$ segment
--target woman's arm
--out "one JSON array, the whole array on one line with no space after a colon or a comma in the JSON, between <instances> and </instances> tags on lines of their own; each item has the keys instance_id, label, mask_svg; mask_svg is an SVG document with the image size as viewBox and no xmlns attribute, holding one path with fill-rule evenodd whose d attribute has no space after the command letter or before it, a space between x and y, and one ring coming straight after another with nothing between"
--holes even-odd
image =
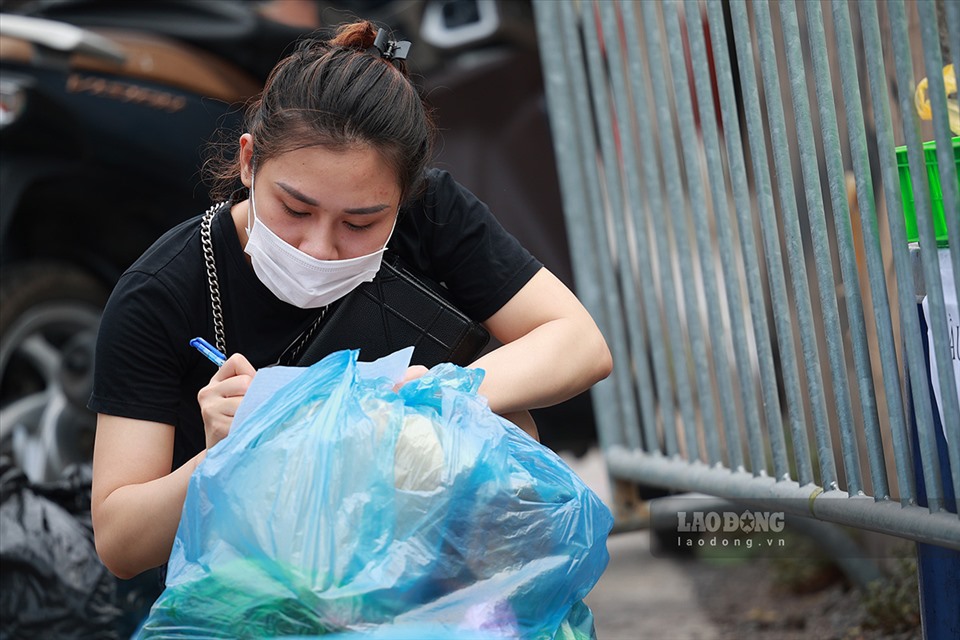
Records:
<instances>
[{"instance_id":1,"label":"woman's arm","mask_svg":"<svg viewBox=\"0 0 960 640\"><path fill-rule=\"evenodd\" d=\"M179 523L190 476L206 455L206 449L171 473L175 428L166 424L99 414L94 451L91 509L97 552L108 569L118 577L129 578L168 561ZM242 355L232 355L197 395L205 425L206 447L211 447L227 435L234 415L255 373L254 369Z\"/></svg>"},{"instance_id":2,"label":"woman's arm","mask_svg":"<svg viewBox=\"0 0 960 640\"><path fill-rule=\"evenodd\" d=\"M167 561L177 530L190 476L205 455L204 450L175 471L170 473L174 440L174 428L169 425L99 414L94 452L91 510L97 552L108 569L120 578L127 579Z\"/></svg>"},{"instance_id":3,"label":"woman's arm","mask_svg":"<svg viewBox=\"0 0 960 640\"><path fill-rule=\"evenodd\" d=\"M488 400L492 410L502 415L556 404L574 396L606 377L612 369L612 358L604 339L592 318L572 292L544 267L531 280L484 324L503 345L477 360L472 366L484 369L486 373L480 391Z\"/></svg>"}]
</instances>

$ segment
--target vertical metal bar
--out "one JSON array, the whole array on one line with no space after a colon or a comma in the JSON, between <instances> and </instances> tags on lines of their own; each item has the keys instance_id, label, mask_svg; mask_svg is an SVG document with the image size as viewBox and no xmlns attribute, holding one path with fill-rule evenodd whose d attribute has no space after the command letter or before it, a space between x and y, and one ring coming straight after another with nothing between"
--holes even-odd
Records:
<instances>
[{"instance_id":1,"label":"vertical metal bar","mask_svg":"<svg viewBox=\"0 0 960 640\"><path fill-rule=\"evenodd\" d=\"M950 251L953 274L960 274L960 200L958 195L957 172L951 142L952 137L949 123L945 87L942 73L943 61L941 57L937 10L935 2L919 2L917 5L919 14L925 65L928 83L928 95L931 105L933 124L937 146L936 150L943 202L950 243ZM949 424L960 425L960 413L953 413L953 420L947 419ZM954 281L956 295L960 300L960 275ZM954 73L960 73L955 66Z\"/></svg>"},{"instance_id":2,"label":"vertical metal bar","mask_svg":"<svg viewBox=\"0 0 960 640\"><path fill-rule=\"evenodd\" d=\"M662 403L671 403L672 391L670 386L668 361L661 337L664 333L659 313L649 255L646 248L650 246L646 223L641 217L643 202L643 191L640 185L640 170L635 150L624 60L619 35L615 4L603 1L599 6L610 68L610 80L614 101L617 130L620 134L623 171L627 188L627 200L634 224L633 229L636 238L639 285L644 303L636 306L643 309L649 333L653 338L647 346L638 342L637 347L640 352L633 355L638 372L646 451L658 452L656 432L656 408L651 391L653 387L647 374L646 348L650 349L656 371L660 374L653 377ZM625 243L628 236L621 217L616 233ZM639 315L632 314L633 321L639 325ZM622 258L629 269L626 251ZM631 325L631 332L644 332ZM628 41L630 26L626 25Z\"/></svg>"},{"instance_id":3,"label":"vertical metal bar","mask_svg":"<svg viewBox=\"0 0 960 640\"><path fill-rule=\"evenodd\" d=\"M827 45L820 2L806 3L809 44L815 75L824 153L833 210L833 219L847 311L850 335L862 413L874 497L887 498L889 493L869 351L850 216L846 195L845 175L834 100L833 83L827 55ZM848 434L856 453L856 440L852 431ZM796 13L794 7L791 27L796 26ZM839 334L839 317L837 329Z\"/></svg>"},{"instance_id":4,"label":"vertical metal bar","mask_svg":"<svg viewBox=\"0 0 960 640\"><path fill-rule=\"evenodd\" d=\"M656 238L666 239L668 235L663 217L657 213L666 211L660 187L659 163L652 152L641 156L644 169L648 207L651 212L650 221L655 235L654 240L649 246L659 264L663 300L662 305L666 322L666 335L672 358L660 375L666 376L670 370L674 371L676 394L679 399L684 423L694 424L692 413L692 401L686 355L682 339L682 331L676 299L673 272L668 248L657 243ZM642 81L643 70L649 67L639 45L627 49L630 73L630 80L640 141L652 141L656 139L650 126L652 119L649 114L647 94ZM671 456L678 454L676 423L672 395L660 398L661 415L664 422L665 441L667 454ZM638 25L632 2L622 4L624 24ZM740 459L731 457L731 464ZM637 222L638 227L643 224L642 220Z\"/></svg>"},{"instance_id":5,"label":"vertical metal bar","mask_svg":"<svg viewBox=\"0 0 960 640\"><path fill-rule=\"evenodd\" d=\"M918 7L932 112L943 205L950 241L949 253L954 280L954 293L960 301L960 195L958 191L957 169L952 147L943 77L936 7L933 2L919 2ZM960 411L960 398L956 392L958 383L951 362L949 327L943 300L944 290L942 282L926 280L928 301L933 332L933 350L936 355L944 430L953 446L948 448L957 511L960 511ZM931 259L925 262L925 271L931 267L927 264L935 262ZM935 269L939 277L939 263Z\"/></svg>"},{"instance_id":6,"label":"vertical metal bar","mask_svg":"<svg viewBox=\"0 0 960 640\"><path fill-rule=\"evenodd\" d=\"M949 42L949 49L951 53L952 61L954 68L955 77L960 81L960 3L956 2L946 2L944 3Z\"/></svg>"},{"instance_id":7,"label":"vertical metal bar","mask_svg":"<svg viewBox=\"0 0 960 640\"><path fill-rule=\"evenodd\" d=\"M562 46L571 53L567 70L573 79L573 101L579 122L577 130L581 139L580 146L584 151L579 160L586 173L586 182L589 206L582 212L592 224L592 234L599 273L608 320L608 338L612 352L618 354L628 354L627 341L623 324L622 306L615 277L609 263L610 250L604 213L605 209L596 157L598 146L595 136L596 114L592 114L589 101L590 87L583 67L584 53L580 46L580 37L574 5L570 3L560 3L561 28L563 35ZM624 430L637 424L632 388L630 365L626 359L621 358L620 366L615 365L613 380L616 390L616 397L619 422L616 443L625 445ZM568 43L575 43L572 49Z\"/></svg>"},{"instance_id":8,"label":"vertical metal bar","mask_svg":"<svg viewBox=\"0 0 960 640\"><path fill-rule=\"evenodd\" d=\"M956 2L945 2L944 4L948 34L949 48L951 55L951 60L954 70L955 78L960 85L960 3ZM960 241L955 241L954 244L960 247ZM960 103L960 96L957 96L958 103ZM956 274L956 265L954 268Z\"/></svg>"},{"instance_id":9,"label":"vertical metal bar","mask_svg":"<svg viewBox=\"0 0 960 640\"><path fill-rule=\"evenodd\" d=\"M917 424L920 428L919 441L923 475L930 511L939 511L943 506L940 480L940 469L932 427L933 423L932 408L925 381L927 377L914 293L911 288L913 280L904 226L901 196L895 185L899 185L891 117L886 93L879 90L887 85L883 67L875 60L867 60L875 114L878 122L879 150L887 200L889 225L899 287L900 321L904 336L904 350L911 380L912 397ZM912 86L912 72L905 13L902 2L891 1L887 4L891 26L895 62L900 90L900 104L904 120L913 122L915 126L904 128L912 131L915 152L917 148L916 122L908 115L913 111L912 98L906 95ZM879 51L879 25L875 4L865 3L859 7L865 38L875 39ZM916 174L911 165L911 172L916 180ZM902 38L902 47L896 42Z\"/></svg>"},{"instance_id":10,"label":"vertical metal bar","mask_svg":"<svg viewBox=\"0 0 960 640\"><path fill-rule=\"evenodd\" d=\"M839 313L835 293L835 282L820 183L819 168L806 85L806 78L795 2L784 0L779 3L784 46L795 121L805 197L807 206L806 213L811 236L821 309L824 316L824 333L826 338L828 362L833 381L835 408L839 423L841 453L845 468L848 493L854 495L862 493L862 483L847 375L843 340L840 331ZM765 26L769 21L769 6L765 0L754 7L758 18L762 13Z\"/></svg>"},{"instance_id":11,"label":"vertical metal bar","mask_svg":"<svg viewBox=\"0 0 960 640\"><path fill-rule=\"evenodd\" d=\"M756 346L764 413L774 456L774 470L779 481L789 477L789 469L783 470L787 465L780 401L763 293L751 208L736 99L733 89L733 72L731 68L722 5L716 2L706 2L710 26L717 83L730 178L739 227L739 235ZM726 202L723 186L723 170L716 127L713 120L705 112L714 112L713 104L701 102L700 109L704 141L707 151L707 163L715 207L719 210L719 202ZM741 301L740 281L733 272L732 257L723 252L731 246L730 229L725 225L718 224L722 262L729 292L731 310ZM803 485L813 481L806 432L798 416L794 447L798 481ZM710 85L710 71L700 30L694 30L690 37L693 67L698 74L698 83L702 88ZM734 344L738 345L737 362L741 367L749 360L739 351L747 346L742 323L733 322ZM796 406L801 406L795 365L792 378L784 374L785 386L794 389ZM757 412L755 394L741 391L745 408ZM741 387L745 386L744 375L741 371ZM687 0L689 6L696 0Z\"/></svg>"},{"instance_id":12,"label":"vertical metal bar","mask_svg":"<svg viewBox=\"0 0 960 640\"><path fill-rule=\"evenodd\" d=\"M865 126L848 5L845 0L833 0L832 7L834 29L852 160L856 181L860 221L870 285L890 431L892 438L901 503L907 504L915 500L915 487L911 457L909 453L905 417L889 300L886 286L884 265L880 245L873 184L865 132ZM867 59L883 64L882 52L879 48L880 44L864 35L864 47ZM877 489L873 494L880 499L885 496Z\"/></svg>"},{"instance_id":13,"label":"vertical metal bar","mask_svg":"<svg viewBox=\"0 0 960 640\"><path fill-rule=\"evenodd\" d=\"M687 181L708 315L707 319L715 370L714 379L717 383L723 422L715 425L708 421L709 413L704 410L704 427L709 445L711 436L716 440L716 427L737 424L734 394L726 351L726 338L723 331L723 319L715 269L713 246L706 202L696 146L692 141L681 145ZM667 38L676 45L669 47L679 131L690 133L696 131L696 127L682 47L678 46L681 41L679 21L682 17L679 3L663 4L663 15ZM748 431L761 443L762 439L756 404L744 407ZM702 50L702 29L699 6L694 3L694 11L687 18L687 33L699 36ZM714 211L718 229L728 244L719 251L730 257L730 234L725 220L725 206L723 212ZM774 466L777 477L789 473L781 434L781 448L774 450ZM730 311L732 325L742 326L741 306L738 299ZM716 141L715 123L704 116L701 109L701 130L707 135L706 129L711 128L712 140ZM709 82L697 88L697 96L711 97ZM746 379L747 390L752 392L753 384L748 375ZM699 381L701 385L711 383L708 379ZM706 375L706 361L701 368ZM712 107L709 118L713 118Z\"/></svg>"},{"instance_id":14,"label":"vertical metal bar","mask_svg":"<svg viewBox=\"0 0 960 640\"><path fill-rule=\"evenodd\" d=\"M623 217L624 213L623 193L620 181L620 164L617 154L614 137L618 134L612 122L611 108L608 98L607 75L604 69L594 8L591 2L583 5L582 19L585 49L587 56L588 75L594 118L599 139L607 196L610 206L609 219L613 222L614 233L608 235L606 225L598 226L596 230L598 237L612 237L611 241L620 244L616 260L619 264L621 280L627 313L625 313L630 340L624 340L635 345L637 340L643 340L643 333L638 322L638 309L626 244L627 238ZM639 423L630 387L621 387L621 393L627 394L630 399L622 408L626 443L633 448L640 448ZM634 370L646 373L646 357L624 349L619 352L623 358L630 352L634 357ZM607 258L605 266L613 268L613 250L600 254ZM603 225L604 216L597 215L594 220ZM605 33L605 44L609 44L610 35ZM618 381L620 385L628 380L625 376L623 381ZM618 37L615 31L613 37Z\"/></svg>"},{"instance_id":15,"label":"vertical metal bar","mask_svg":"<svg viewBox=\"0 0 960 640\"><path fill-rule=\"evenodd\" d=\"M945 6L948 30L949 48L951 53L955 79L960 86L960 2L947 2ZM954 450L960 450L960 439L957 435L957 430L960 430L960 424L951 431L951 440L954 444ZM956 285L960 289L960 272L957 267L957 255L953 254L953 271ZM956 231L950 231L951 236L954 240L951 245L951 251L960 251L960 243ZM954 470L959 466L956 461L952 460ZM956 98L960 109L960 93ZM956 349L960 349L959 343ZM960 296L960 290L957 295Z\"/></svg>"},{"instance_id":16,"label":"vertical metal bar","mask_svg":"<svg viewBox=\"0 0 960 640\"><path fill-rule=\"evenodd\" d=\"M610 337L613 321L604 273L598 262L598 242L594 235L593 225L586 215L589 210L597 211L595 189L591 189L589 177L584 172L583 158L592 156L595 148L591 140L592 124L578 117L576 100L585 97L582 69L578 78L574 72L580 63L579 47L572 51L562 35L559 10L562 5L548 0L538 0L534 6L546 95L548 103L563 200L563 207L571 250L572 264L579 297L594 316L605 335ZM622 420L618 410L617 391L613 380L607 379L592 388L601 446L604 450L621 442L620 431ZM625 367L624 363L615 361L614 367Z\"/></svg>"},{"instance_id":17,"label":"vertical metal bar","mask_svg":"<svg viewBox=\"0 0 960 640\"><path fill-rule=\"evenodd\" d=\"M793 199L795 192L791 170L783 106L781 101L776 58L767 3L758 1L753 4L757 20L756 29L774 161L780 187L781 210L791 277L797 309L797 323L807 372L806 381L812 411L823 486L835 489L837 479L835 463L827 418L820 363L816 342L799 225L797 206ZM745 69L746 64L752 64L752 58L744 58L746 46L740 45L745 38L744 45L749 43L749 28L741 1L730 5L738 17L735 22L738 53L741 57L741 72L752 75L752 68ZM756 135L759 139L753 150L757 154L762 153L763 130L751 126L751 144ZM773 233L776 227L772 227L768 230Z\"/></svg>"},{"instance_id":18,"label":"vertical metal bar","mask_svg":"<svg viewBox=\"0 0 960 640\"><path fill-rule=\"evenodd\" d=\"M656 7L655 3L640 3L647 40L647 53L651 68L650 79L655 99L655 114L660 133L660 140L670 213L669 217L673 225L673 235L678 257L687 320L686 326L694 363L695 379L699 403L705 424L716 424L714 396L706 365L708 361L699 313L699 307L694 284L695 280L691 267L692 258L686 212L687 207L680 178L680 170L673 134L673 125L664 74L664 63L661 56L660 34L657 28ZM762 443L758 446L751 446L751 469L756 473L765 468ZM673 36L675 40L668 42L671 47L682 47L678 30ZM687 427L687 439L696 438L694 424ZM687 91L685 82L677 92Z\"/></svg>"},{"instance_id":19,"label":"vertical metal bar","mask_svg":"<svg viewBox=\"0 0 960 640\"><path fill-rule=\"evenodd\" d=\"M762 286L751 214L751 205L738 112L738 103L734 92L728 42L726 37L722 3L707 1L706 6L712 27L710 31L727 153L736 214L738 221L755 337L764 393L764 403L767 415L773 410L779 415L780 409ZM766 156L754 154L754 171L757 176L757 193L764 219L767 269L769 276L771 301L781 359L780 368L789 415L793 448L799 483L805 485L814 482L808 440L803 417L798 368L794 354L785 283L773 209L769 178L765 174ZM753 101L745 101L752 139L762 135L762 125L759 121L759 105L754 97ZM752 90L752 95L756 96L756 84L753 74L752 56L745 44L749 68L741 71L745 95Z\"/></svg>"}]
</instances>

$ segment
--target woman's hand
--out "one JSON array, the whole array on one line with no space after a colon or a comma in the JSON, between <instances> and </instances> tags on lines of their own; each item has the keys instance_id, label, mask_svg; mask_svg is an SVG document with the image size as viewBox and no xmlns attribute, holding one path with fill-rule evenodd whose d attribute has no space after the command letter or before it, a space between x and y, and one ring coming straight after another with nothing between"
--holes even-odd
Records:
<instances>
[{"instance_id":1,"label":"woman's hand","mask_svg":"<svg viewBox=\"0 0 960 640\"><path fill-rule=\"evenodd\" d=\"M484 355L470 366L485 370L485 376L478 392L487 398L491 409L503 416L535 408L550 406L571 398L609 375L613 366L611 354L599 329L588 312L568 288L546 269L542 269L499 310L485 322L486 327L503 345ZM531 430L526 417L517 417L518 424Z\"/></svg>"},{"instance_id":2,"label":"woman's hand","mask_svg":"<svg viewBox=\"0 0 960 640\"><path fill-rule=\"evenodd\" d=\"M235 414L255 374L256 370L242 354L233 354L220 368L207 385L198 392L198 399L205 428L206 448L209 449L228 435Z\"/></svg>"},{"instance_id":3,"label":"woman's hand","mask_svg":"<svg viewBox=\"0 0 960 640\"><path fill-rule=\"evenodd\" d=\"M403 379L394 386L394 391L399 391L400 388L406 384L421 377L429 371L424 365L414 365L408 367L404 375Z\"/></svg>"},{"instance_id":4,"label":"woman's hand","mask_svg":"<svg viewBox=\"0 0 960 640\"><path fill-rule=\"evenodd\" d=\"M513 423L529 435L538 442L540 442L539 433L535 420L529 411L525 410L502 414L503 418Z\"/></svg>"}]
</instances>

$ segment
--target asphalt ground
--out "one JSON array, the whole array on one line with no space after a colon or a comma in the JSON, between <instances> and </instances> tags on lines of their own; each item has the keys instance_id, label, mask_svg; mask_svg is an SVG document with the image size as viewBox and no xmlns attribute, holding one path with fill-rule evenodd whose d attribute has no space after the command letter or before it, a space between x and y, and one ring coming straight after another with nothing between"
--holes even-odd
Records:
<instances>
[{"instance_id":1,"label":"asphalt ground","mask_svg":"<svg viewBox=\"0 0 960 640\"><path fill-rule=\"evenodd\" d=\"M593 612L598 640L644 640L648 638L670 640L713 640L720 637L720 632L698 605L691 576L680 568L679 562L669 557L656 557L651 552L649 530L613 534L608 540L607 546L611 560L600 580L585 600ZM607 505L611 507L611 495L608 478L602 456L597 449L592 449L580 459L561 453L566 462Z\"/></svg>"}]
</instances>

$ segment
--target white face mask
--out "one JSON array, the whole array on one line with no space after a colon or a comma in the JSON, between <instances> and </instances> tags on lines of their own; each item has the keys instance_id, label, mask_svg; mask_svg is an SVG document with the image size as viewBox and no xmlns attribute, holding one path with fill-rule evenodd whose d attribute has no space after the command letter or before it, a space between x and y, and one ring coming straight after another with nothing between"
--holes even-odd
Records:
<instances>
[{"instance_id":1,"label":"white face mask","mask_svg":"<svg viewBox=\"0 0 960 640\"><path fill-rule=\"evenodd\" d=\"M323 307L343 297L362 283L371 281L379 270L386 246L370 254L342 260L322 260L312 257L286 242L270 230L256 215L253 177L251 177L247 233L248 238L244 251L250 256L253 268L260 281L278 298L300 308L316 308ZM396 224L396 217L388 241Z\"/></svg>"}]
</instances>

